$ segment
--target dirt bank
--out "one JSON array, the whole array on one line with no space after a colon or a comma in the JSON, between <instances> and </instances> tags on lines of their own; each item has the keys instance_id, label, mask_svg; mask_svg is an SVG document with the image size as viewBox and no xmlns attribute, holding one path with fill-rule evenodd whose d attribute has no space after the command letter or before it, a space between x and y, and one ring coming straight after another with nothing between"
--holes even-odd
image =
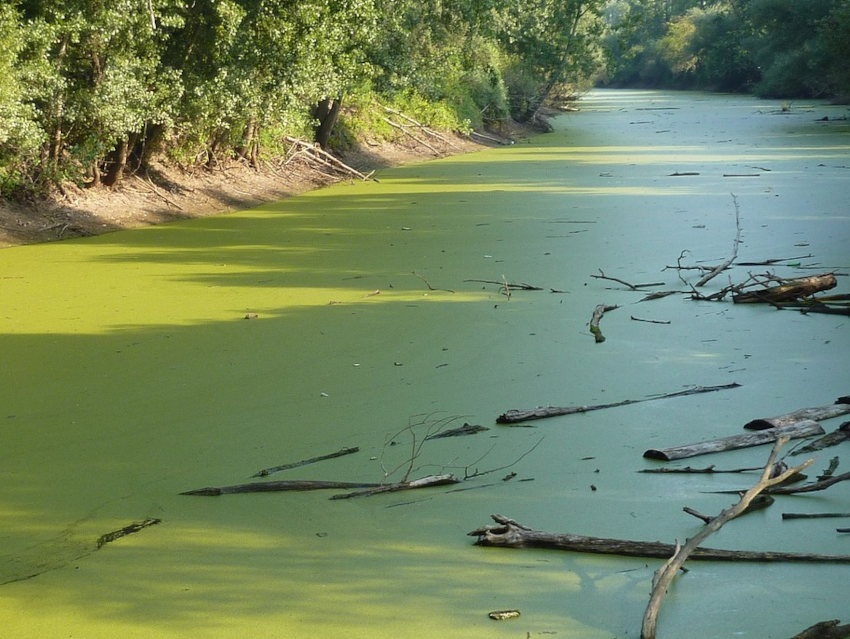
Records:
<instances>
[{"instance_id":1,"label":"dirt bank","mask_svg":"<svg viewBox=\"0 0 850 639\"><path fill-rule=\"evenodd\" d=\"M113 189L104 188L89 190L68 183L48 199L34 203L19 204L0 200L0 248L102 234L119 230L167 223L178 220L220 214L295 195L343 180L357 178L299 157L289 162L265 162L260 170L235 161L212 170L200 169L189 171L157 162L148 174L128 176ZM420 161L478 149L481 144L468 138L447 134L449 142L428 139L429 148L416 144L366 142L357 150L346 154L342 159L348 165L364 173L413 161Z\"/></svg>"}]
</instances>

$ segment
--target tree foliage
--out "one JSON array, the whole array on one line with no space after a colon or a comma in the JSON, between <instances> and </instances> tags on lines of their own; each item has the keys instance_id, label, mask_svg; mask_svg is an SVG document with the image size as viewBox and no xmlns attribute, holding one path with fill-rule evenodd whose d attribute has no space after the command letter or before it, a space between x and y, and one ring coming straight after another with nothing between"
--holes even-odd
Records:
<instances>
[{"instance_id":1,"label":"tree foliage","mask_svg":"<svg viewBox=\"0 0 850 639\"><path fill-rule=\"evenodd\" d=\"M125 0L6 0L0 7L0 194L37 190L67 180L86 186L115 185L127 171L145 170L152 155L159 152L184 166L208 165L237 157L257 165L261 155L281 153L284 135L314 136L324 144L340 142L357 126L333 127L346 103L350 115L366 105L387 104L417 110L412 115L456 128L495 124L541 102L560 85L593 75L596 0L533 0L531 5L514 0Z\"/></svg>"}]
</instances>

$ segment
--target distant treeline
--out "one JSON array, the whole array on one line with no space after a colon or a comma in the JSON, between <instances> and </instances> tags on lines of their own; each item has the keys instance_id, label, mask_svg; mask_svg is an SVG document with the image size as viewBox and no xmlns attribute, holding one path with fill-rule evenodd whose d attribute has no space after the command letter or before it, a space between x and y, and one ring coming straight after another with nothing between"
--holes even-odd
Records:
<instances>
[{"instance_id":1,"label":"distant treeline","mask_svg":"<svg viewBox=\"0 0 850 639\"><path fill-rule=\"evenodd\" d=\"M605 81L615 85L634 85L708 89L726 91L751 91L760 96L780 98L815 97L850 99L850 0L612 0L604 9L606 21L610 28L605 36L605 46L609 55L609 68Z\"/></svg>"},{"instance_id":2,"label":"distant treeline","mask_svg":"<svg viewBox=\"0 0 850 639\"><path fill-rule=\"evenodd\" d=\"M598 68L602 2L591 0L0 0L0 195L40 193L49 185L71 181L85 186L115 185L127 171L143 171L154 156L188 167L209 166L238 157L253 164L282 153L285 135L313 138L324 146L346 145L365 128L374 136L393 134L379 105L392 106L431 126L463 130L509 119L531 120L544 100L560 89L589 82Z\"/></svg>"}]
</instances>

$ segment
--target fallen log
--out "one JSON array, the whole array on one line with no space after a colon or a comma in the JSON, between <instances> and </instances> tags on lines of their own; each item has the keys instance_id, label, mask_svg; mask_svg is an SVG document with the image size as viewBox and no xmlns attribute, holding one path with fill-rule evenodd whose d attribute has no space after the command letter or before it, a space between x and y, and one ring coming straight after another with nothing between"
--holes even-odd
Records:
<instances>
[{"instance_id":1,"label":"fallen log","mask_svg":"<svg viewBox=\"0 0 850 639\"><path fill-rule=\"evenodd\" d=\"M297 462L282 465L264 469L251 476L253 477L264 477L275 473L310 464L355 453L359 451L359 447L345 447L337 452L308 459Z\"/></svg>"},{"instance_id":2,"label":"fallen log","mask_svg":"<svg viewBox=\"0 0 850 639\"><path fill-rule=\"evenodd\" d=\"M508 410L497 418L497 423L517 423L523 421L588 412L598 410L623 406L638 403L685 396L736 388L742 386L736 382L728 384L704 387L697 386L687 390L653 396L641 399L628 399L616 402L604 404L566 407L556 407L550 406L531 409L516 409Z\"/></svg>"},{"instance_id":3,"label":"fallen log","mask_svg":"<svg viewBox=\"0 0 850 639\"><path fill-rule=\"evenodd\" d=\"M613 539L563 533L549 533L535 530L498 514L492 514L492 518L499 525L486 525L469 532L468 536L478 537L475 545L489 547L522 548L538 548L597 554L668 559L676 551L676 545L667 543ZM698 548L691 554L690 559L722 561L775 562L831 562L850 563L850 555L827 555L807 553L732 550L705 548Z\"/></svg>"},{"instance_id":4,"label":"fallen log","mask_svg":"<svg viewBox=\"0 0 850 639\"><path fill-rule=\"evenodd\" d=\"M804 297L810 296L820 291L829 290L837 286L836 277L831 273L789 280L775 286L769 286L762 289L736 293L732 297L734 303L778 303L792 301Z\"/></svg>"},{"instance_id":5,"label":"fallen log","mask_svg":"<svg viewBox=\"0 0 850 639\"><path fill-rule=\"evenodd\" d=\"M599 304L594 311L590 323L590 330L595 339L596 343L602 343L606 339L602 333L599 324L604 313L620 308L616 305L611 305Z\"/></svg>"},{"instance_id":6,"label":"fallen log","mask_svg":"<svg viewBox=\"0 0 850 639\"><path fill-rule=\"evenodd\" d=\"M756 446L774 442L780 437L787 437L794 439L825 434L822 428L817 422L810 420L804 420L799 422L749 434L733 436L687 445L662 449L649 449L643 453L645 458L667 461Z\"/></svg>"},{"instance_id":7,"label":"fallen log","mask_svg":"<svg viewBox=\"0 0 850 639\"><path fill-rule=\"evenodd\" d=\"M455 484L461 481L451 474L444 474L442 475L432 475L421 478L417 480L400 482L391 484L379 485L365 490L333 495L330 499L337 500L365 496L369 496L384 493L423 488L427 487L443 485Z\"/></svg>"},{"instance_id":8,"label":"fallen log","mask_svg":"<svg viewBox=\"0 0 850 639\"><path fill-rule=\"evenodd\" d=\"M373 483L326 481L303 480L280 480L282 481L260 482L218 487L208 487L179 493L183 495L198 496L217 496L226 494L265 492L302 491L333 489L343 489L377 487L381 484Z\"/></svg>"},{"instance_id":9,"label":"fallen log","mask_svg":"<svg viewBox=\"0 0 850 639\"><path fill-rule=\"evenodd\" d=\"M832 405L802 409L786 414L774 417L757 419L751 421L745 424L744 428L748 430L763 430L782 426L804 420L822 421L828 419L850 413L850 402L844 401L849 398L845 397L839 399Z\"/></svg>"}]
</instances>

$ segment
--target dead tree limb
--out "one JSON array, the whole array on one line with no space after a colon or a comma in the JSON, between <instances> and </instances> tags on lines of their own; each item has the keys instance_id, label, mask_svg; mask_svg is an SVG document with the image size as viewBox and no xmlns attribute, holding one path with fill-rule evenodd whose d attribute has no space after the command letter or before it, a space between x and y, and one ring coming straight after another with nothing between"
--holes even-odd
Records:
<instances>
[{"instance_id":1,"label":"dead tree limb","mask_svg":"<svg viewBox=\"0 0 850 639\"><path fill-rule=\"evenodd\" d=\"M380 118L391 126L397 129L406 135L410 137L419 144L425 147L436 155L440 155L440 152L432 146L420 138L409 131L405 126L395 122L385 117Z\"/></svg>"},{"instance_id":2,"label":"dead tree limb","mask_svg":"<svg viewBox=\"0 0 850 639\"><path fill-rule=\"evenodd\" d=\"M508 283L504 280L499 281L478 279L467 279L463 282L469 282L493 284L497 284L504 288L508 288L514 290L519 290L540 291L544 288L524 283Z\"/></svg>"},{"instance_id":3,"label":"dead tree limb","mask_svg":"<svg viewBox=\"0 0 850 639\"><path fill-rule=\"evenodd\" d=\"M643 620L641 635L641 639L656 639L657 617L664 597L673 580L686 561L695 551L705 539L718 530L726 523L745 512L753 500L769 487L784 481L794 474L799 473L813 463L813 459L788 470L776 477L770 478L779 449L789 440L783 436L777 439L758 483L746 492L736 504L724 510L705 525L701 531L687 541L655 574L652 592Z\"/></svg>"},{"instance_id":4,"label":"dead tree limb","mask_svg":"<svg viewBox=\"0 0 850 639\"><path fill-rule=\"evenodd\" d=\"M837 287L837 281L834 274L828 273L808 277L789 280L782 280L781 284L774 286L768 286L758 290L744 291L733 294L733 303L739 304L748 303L762 303L779 304L796 300L802 297L808 297L818 292L831 289Z\"/></svg>"},{"instance_id":5,"label":"dead tree limb","mask_svg":"<svg viewBox=\"0 0 850 639\"><path fill-rule=\"evenodd\" d=\"M603 538L565 533L551 533L535 530L498 514L492 514L492 518L498 525L486 525L469 532L468 536L478 537L475 545L487 547L522 548L536 548L595 554L668 559L676 549L676 544ZM706 548L697 548L689 558L693 560L720 561L827 563L833 561L850 564L850 555L828 555L805 553L733 550Z\"/></svg>"},{"instance_id":6,"label":"dead tree limb","mask_svg":"<svg viewBox=\"0 0 850 639\"><path fill-rule=\"evenodd\" d=\"M590 277L597 279L600 279L612 281L622 284L631 290L635 291L641 288L660 286L664 286L666 282L655 282L643 284L632 284L621 279L605 275L601 268L599 270L600 275L595 275L591 274Z\"/></svg>"},{"instance_id":7,"label":"dead tree limb","mask_svg":"<svg viewBox=\"0 0 850 639\"><path fill-rule=\"evenodd\" d=\"M313 160L359 178L365 181L372 179L371 175L366 175L344 163L331 154L323 150L315 144L307 141L290 136L286 136L285 140L291 144L294 148L298 148L308 153Z\"/></svg>"},{"instance_id":8,"label":"dead tree limb","mask_svg":"<svg viewBox=\"0 0 850 639\"><path fill-rule=\"evenodd\" d=\"M345 447L334 453L315 457L297 462L282 465L264 469L252 475L252 478L263 477L279 472L306 465L355 453L359 451L359 447Z\"/></svg>"},{"instance_id":9,"label":"dead tree limb","mask_svg":"<svg viewBox=\"0 0 850 639\"><path fill-rule=\"evenodd\" d=\"M771 429L743 435L738 435L686 445L661 449L649 449L642 454L645 458L669 461L707 454L757 446L773 442L782 437L794 439L824 434L823 428L816 422L809 419Z\"/></svg>"},{"instance_id":10,"label":"dead tree limb","mask_svg":"<svg viewBox=\"0 0 850 639\"><path fill-rule=\"evenodd\" d=\"M380 487L382 484L374 483L349 482L306 480L279 480L281 481L260 482L218 487L208 487L179 493L183 495L198 496L216 496L227 494L266 492L303 491L333 489L345 489L375 487Z\"/></svg>"},{"instance_id":11,"label":"dead tree limb","mask_svg":"<svg viewBox=\"0 0 850 639\"><path fill-rule=\"evenodd\" d=\"M703 286L712 279L728 268L737 258L739 245L741 241L741 230L739 208L736 195L731 194L733 201L735 212L736 226L737 230L735 240L734 240L732 253L730 257L701 278L694 286L698 288Z\"/></svg>"},{"instance_id":12,"label":"dead tree limb","mask_svg":"<svg viewBox=\"0 0 850 639\"><path fill-rule=\"evenodd\" d=\"M845 639L850 637L850 624L839 625L840 620L831 620L816 623L790 639Z\"/></svg>"},{"instance_id":13,"label":"dead tree limb","mask_svg":"<svg viewBox=\"0 0 850 639\"><path fill-rule=\"evenodd\" d=\"M412 118L394 109L384 106L385 111L393 114L407 121L417 127L426 134L443 142L457 150L461 150L460 147L444 136L436 132Z\"/></svg>"},{"instance_id":14,"label":"dead tree limb","mask_svg":"<svg viewBox=\"0 0 850 639\"><path fill-rule=\"evenodd\" d=\"M669 468L667 467L642 469L636 472L644 473L673 474L716 474L749 472L757 470L761 470L761 466L757 467L753 467L723 470L714 468L714 464L704 468L693 468L689 466L682 468Z\"/></svg>"},{"instance_id":15,"label":"dead tree limb","mask_svg":"<svg viewBox=\"0 0 850 639\"><path fill-rule=\"evenodd\" d=\"M782 520L801 519L831 518L850 518L850 513L781 513Z\"/></svg>"},{"instance_id":16,"label":"dead tree limb","mask_svg":"<svg viewBox=\"0 0 850 639\"><path fill-rule=\"evenodd\" d=\"M620 307L616 305L612 305L598 304L594 311L590 323L590 330L595 339L596 343L602 343L606 339L602 333L599 324L604 314L605 313L614 310Z\"/></svg>"},{"instance_id":17,"label":"dead tree limb","mask_svg":"<svg viewBox=\"0 0 850 639\"><path fill-rule=\"evenodd\" d=\"M334 500L351 498L365 496L370 496L383 493L392 492L459 483L461 481L451 474L444 474L440 475L431 475L415 480L382 485L364 490L334 495L330 498Z\"/></svg>"},{"instance_id":18,"label":"dead tree limb","mask_svg":"<svg viewBox=\"0 0 850 639\"><path fill-rule=\"evenodd\" d=\"M800 454L809 454L841 443L850 440L850 421L843 423L836 431L829 433L822 437L799 449L792 451L790 455L794 456Z\"/></svg>"},{"instance_id":19,"label":"dead tree limb","mask_svg":"<svg viewBox=\"0 0 850 639\"><path fill-rule=\"evenodd\" d=\"M748 430L762 430L781 426L797 422L803 420L823 421L838 416L850 413L850 402L842 402L840 397L833 405L800 409L793 412L774 417L757 419L751 421L745 424L744 428Z\"/></svg>"},{"instance_id":20,"label":"dead tree limb","mask_svg":"<svg viewBox=\"0 0 850 639\"><path fill-rule=\"evenodd\" d=\"M616 402L604 404L566 407L556 407L550 406L531 409L516 409L508 410L497 418L497 423L516 423L524 421L567 415L623 406L644 402L673 398L736 388L742 386L736 382L722 385L704 387L697 386L687 390L653 396L641 399L628 399Z\"/></svg>"}]
</instances>

